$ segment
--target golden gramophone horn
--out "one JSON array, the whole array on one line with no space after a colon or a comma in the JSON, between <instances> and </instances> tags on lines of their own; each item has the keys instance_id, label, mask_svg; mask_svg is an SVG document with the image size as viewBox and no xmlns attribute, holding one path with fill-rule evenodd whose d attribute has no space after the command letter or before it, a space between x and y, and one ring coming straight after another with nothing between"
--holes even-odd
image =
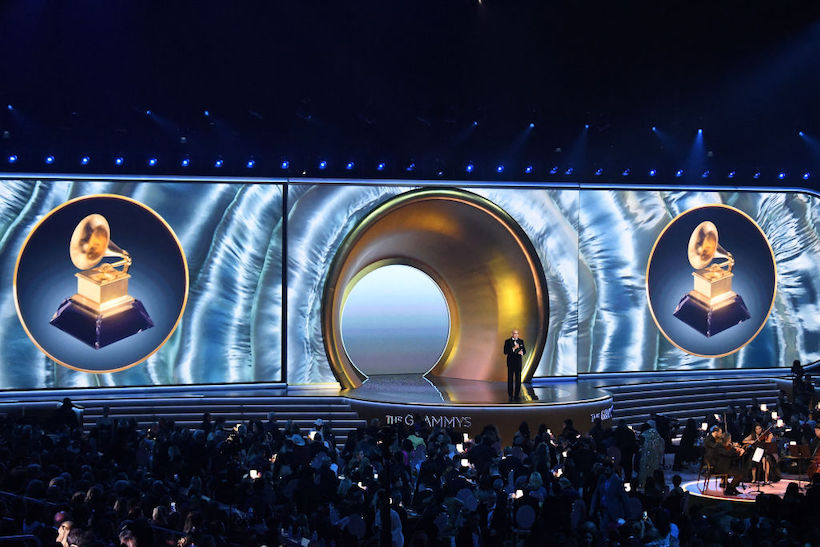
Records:
<instances>
[{"instance_id":1,"label":"golden gramophone horn","mask_svg":"<svg viewBox=\"0 0 820 547\"><path fill-rule=\"evenodd\" d=\"M122 273L127 273L131 260L129 253L118 246L110 240L110 228L106 218L99 214L91 214L83 219L77 226L72 235L69 248L71 261L79 270L87 270L93 268L105 257L117 257L123 259L117 262L105 265L109 269L119 266L123 266Z\"/></svg>"},{"instance_id":2,"label":"golden gramophone horn","mask_svg":"<svg viewBox=\"0 0 820 547\"><path fill-rule=\"evenodd\" d=\"M707 267L716 258L723 258L727 261L717 265L721 267L726 266L730 272L734 261L732 255L718 244L718 232L716 227L711 221L704 221L697 226L690 236L688 247L688 259L693 268L699 270Z\"/></svg>"}]
</instances>

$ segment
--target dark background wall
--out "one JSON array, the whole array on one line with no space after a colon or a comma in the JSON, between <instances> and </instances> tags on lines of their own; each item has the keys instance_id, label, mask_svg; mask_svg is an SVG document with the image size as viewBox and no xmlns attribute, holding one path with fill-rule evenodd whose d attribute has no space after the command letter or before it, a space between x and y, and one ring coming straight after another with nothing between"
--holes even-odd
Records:
<instances>
[{"instance_id":1,"label":"dark background wall","mask_svg":"<svg viewBox=\"0 0 820 547\"><path fill-rule=\"evenodd\" d=\"M10 1L0 7L0 163L10 170L79 170L82 155L91 156L85 170L105 172L119 154L125 158L122 171L149 172L148 158L157 157L153 171L213 173L216 158L223 157L223 170L245 173L252 158L255 173L319 174L411 177L516 178L531 164L538 181L564 176L565 171L620 180L628 167L632 179L648 178L648 169L657 168L657 177L676 183L675 171L696 179L709 168L708 183L728 183L731 170L744 182L813 185L820 152L820 115L814 103L820 92L820 7L812 0L648 2L503 0L385 2L365 0L353 2L84 2ZM692 147L699 128L704 129L702 144Z\"/></svg>"}]
</instances>

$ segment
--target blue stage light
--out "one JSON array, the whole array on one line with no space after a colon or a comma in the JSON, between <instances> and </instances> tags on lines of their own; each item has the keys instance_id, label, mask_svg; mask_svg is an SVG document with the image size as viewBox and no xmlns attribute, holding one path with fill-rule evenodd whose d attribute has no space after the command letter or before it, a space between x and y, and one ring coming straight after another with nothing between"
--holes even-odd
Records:
<instances>
[{"instance_id":1,"label":"blue stage light","mask_svg":"<svg viewBox=\"0 0 820 547\"><path fill-rule=\"evenodd\" d=\"M572 174L574 171L575 170L571 167L569 167L565 172L564 174L567 175L572 175Z\"/></svg>"},{"instance_id":2,"label":"blue stage light","mask_svg":"<svg viewBox=\"0 0 820 547\"><path fill-rule=\"evenodd\" d=\"M734 178L736 174L736 172L734 171L732 171L728 173L728 178Z\"/></svg>"},{"instance_id":3,"label":"blue stage light","mask_svg":"<svg viewBox=\"0 0 820 547\"><path fill-rule=\"evenodd\" d=\"M190 161L189 158L184 158L183 160L182 158L181 165L183 167L187 167L190 165Z\"/></svg>"},{"instance_id":4,"label":"blue stage light","mask_svg":"<svg viewBox=\"0 0 820 547\"><path fill-rule=\"evenodd\" d=\"M472 163L468 163L465 168L466 172L468 173L472 173L474 169L474 165Z\"/></svg>"},{"instance_id":5,"label":"blue stage light","mask_svg":"<svg viewBox=\"0 0 820 547\"><path fill-rule=\"evenodd\" d=\"M282 161L280 165L281 169L286 170L290 167L289 161L285 160L283 161Z\"/></svg>"},{"instance_id":6,"label":"blue stage light","mask_svg":"<svg viewBox=\"0 0 820 547\"><path fill-rule=\"evenodd\" d=\"M124 159L121 157L116 157L114 161L115 165L120 166L122 166L124 162Z\"/></svg>"},{"instance_id":7,"label":"blue stage light","mask_svg":"<svg viewBox=\"0 0 820 547\"><path fill-rule=\"evenodd\" d=\"M88 165L90 161L90 158L87 156L85 156L81 158L81 165Z\"/></svg>"},{"instance_id":8,"label":"blue stage light","mask_svg":"<svg viewBox=\"0 0 820 547\"><path fill-rule=\"evenodd\" d=\"M802 130L798 132L798 134L800 137L804 137L805 135L805 134Z\"/></svg>"},{"instance_id":9,"label":"blue stage light","mask_svg":"<svg viewBox=\"0 0 820 547\"><path fill-rule=\"evenodd\" d=\"M377 166L377 170L379 171L383 171L384 170L386 166L384 162L380 162Z\"/></svg>"},{"instance_id":10,"label":"blue stage light","mask_svg":"<svg viewBox=\"0 0 820 547\"><path fill-rule=\"evenodd\" d=\"M802 177L804 180L808 180L810 177L811 176L809 172L805 172Z\"/></svg>"},{"instance_id":11,"label":"blue stage light","mask_svg":"<svg viewBox=\"0 0 820 547\"><path fill-rule=\"evenodd\" d=\"M657 130L656 126L652 126L651 129L654 132L658 131Z\"/></svg>"},{"instance_id":12,"label":"blue stage light","mask_svg":"<svg viewBox=\"0 0 820 547\"><path fill-rule=\"evenodd\" d=\"M7 108L9 111L13 111L14 109L13 105L9 104L8 103Z\"/></svg>"},{"instance_id":13,"label":"blue stage light","mask_svg":"<svg viewBox=\"0 0 820 547\"><path fill-rule=\"evenodd\" d=\"M45 159L45 163L50 165L54 163L55 159L53 155L47 155Z\"/></svg>"},{"instance_id":14,"label":"blue stage light","mask_svg":"<svg viewBox=\"0 0 820 547\"><path fill-rule=\"evenodd\" d=\"M414 171L416 167L415 163L411 163L406 169L406 171L410 172Z\"/></svg>"},{"instance_id":15,"label":"blue stage light","mask_svg":"<svg viewBox=\"0 0 820 547\"><path fill-rule=\"evenodd\" d=\"M210 114L209 110L205 110L204 109L203 114L205 117L209 117L210 115Z\"/></svg>"},{"instance_id":16,"label":"blue stage light","mask_svg":"<svg viewBox=\"0 0 820 547\"><path fill-rule=\"evenodd\" d=\"M595 172L594 175L597 176L601 176L603 174L603 170L602 168L598 168Z\"/></svg>"},{"instance_id":17,"label":"blue stage light","mask_svg":"<svg viewBox=\"0 0 820 547\"><path fill-rule=\"evenodd\" d=\"M701 177L704 178L708 178L710 175L710 171L708 170L706 170L702 172Z\"/></svg>"},{"instance_id":18,"label":"blue stage light","mask_svg":"<svg viewBox=\"0 0 820 547\"><path fill-rule=\"evenodd\" d=\"M698 134L702 134L703 132L703 130L702 129L698 129Z\"/></svg>"},{"instance_id":19,"label":"blue stage light","mask_svg":"<svg viewBox=\"0 0 820 547\"><path fill-rule=\"evenodd\" d=\"M152 115L152 111L149 109L148 108L145 112L146 116L150 116Z\"/></svg>"},{"instance_id":20,"label":"blue stage light","mask_svg":"<svg viewBox=\"0 0 820 547\"><path fill-rule=\"evenodd\" d=\"M778 179L782 180L786 178L786 173L784 172L780 172L778 175Z\"/></svg>"},{"instance_id":21,"label":"blue stage light","mask_svg":"<svg viewBox=\"0 0 820 547\"><path fill-rule=\"evenodd\" d=\"M472 123L473 127L477 127L479 124L479 122L477 121L473 121Z\"/></svg>"},{"instance_id":22,"label":"blue stage light","mask_svg":"<svg viewBox=\"0 0 820 547\"><path fill-rule=\"evenodd\" d=\"M525 168L524 172L527 174L531 174L533 171L533 166L529 165Z\"/></svg>"},{"instance_id":23,"label":"blue stage light","mask_svg":"<svg viewBox=\"0 0 820 547\"><path fill-rule=\"evenodd\" d=\"M157 159L152 157L153 158L149 158L148 163L148 165L152 167L157 165Z\"/></svg>"},{"instance_id":24,"label":"blue stage light","mask_svg":"<svg viewBox=\"0 0 820 547\"><path fill-rule=\"evenodd\" d=\"M754 173L753 176L754 179L759 179L761 175L762 174L758 171Z\"/></svg>"},{"instance_id":25,"label":"blue stage light","mask_svg":"<svg viewBox=\"0 0 820 547\"><path fill-rule=\"evenodd\" d=\"M535 124L531 122L529 125L530 130L531 129L535 127Z\"/></svg>"},{"instance_id":26,"label":"blue stage light","mask_svg":"<svg viewBox=\"0 0 820 547\"><path fill-rule=\"evenodd\" d=\"M18 160L18 156L16 155L10 155L8 158L8 162L10 163L14 163Z\"/></svg>"},{"instance_id":27,"label":"blue stage light","mask_svg":"<svg viewBox=\"0 0 820 547\"><path fill-rule=\"evenodd\" d=\"M355 167L355 163L353 162L348 162L346 165L346 170L351 170Z\"/></svg>"},{"instance_id":28,"label":"blue stage light","mask_svg":"<svg viewBox=\"0 0 820 547\"><path fill-rule=\"evenodd\" d=\"M255 160L251 159L249 160L248 160L246 164L246 168L251 169L255 167Z\"/></svg>"},{"instance_id":29,"label":"blue stage light","mask_svg":"<svg viewBox=\"0 0 820 547\"><path fill-rule=\"evenodd\" d=\"M589 127L589 124L585 124L584 127L585 129L589 129L590 125Z\"/></svg>"},{"instance_id":30,"label":"blue stage light","mask_svg":"<svg viewBox=\"0 0 820 547\"><path fill-rule=\"evenodd\" d=\"M552 175L558 174L557 173L559 169L558 166L554 166L550 169L549 173Z\"/></svg>"},{"instance_id":31,"label":"blue stage light","mask_svg":"<svg viewBox=\"0 0 820 547\"><path fill-rule=\"evenodd\" d=\"M222 167L224 163L222 159L217 159L214 163L214 167L216 168L220 168Z\"/></svg>"},{"instance_id":32,"label":"blue stage light","mask_svg":"<svg viewBox=\"0 0 820 547\"><path fill-rule=\"evenodd\" d=\"M622 176L624 176L625 177L630 175L631 171L628 167L627 169L626 169L622 172Z\"/></svg>"},{"instance_id":33,"label":"blue stage light","mask_svg":"<svg viewBox=\"0 0 820 547\"><path fill-rule=\"evenodd\" d=\"M651 169L648 174L649 174L650 177L654 177L656 174L657 173L655 169Z\"/></svg>"},{"instance_id":34,"label":"blue stage light","mask_svg":"<svg viewBox=\"0 0 820 547\"><path fill-rule=\"evenodd\" d=\"M323 160L319 162L318 167L320 170L324 170L327 166L327 161Z\"/></svg>"},{"instance_id":35,"label":"blue stage light","mask_svg":"<svg viewBox=\"0 0 820 547\"><path fill-rule=\"evenodd\" d=\"M504 170L504 165L498 165L496 169L496 170L498 173L502 173Z\"/></svg>"},{"instance_id":36,"label":"blue stage light","mask_svg":"<svg viewBox=\"0 0 820 547\"><path fill-rule=\"evenodd\" d=\"M683 170L677 170L675 174L676 177L678 178L682 177L682 176L684 172Z\"/></svg>"}]
</instances>

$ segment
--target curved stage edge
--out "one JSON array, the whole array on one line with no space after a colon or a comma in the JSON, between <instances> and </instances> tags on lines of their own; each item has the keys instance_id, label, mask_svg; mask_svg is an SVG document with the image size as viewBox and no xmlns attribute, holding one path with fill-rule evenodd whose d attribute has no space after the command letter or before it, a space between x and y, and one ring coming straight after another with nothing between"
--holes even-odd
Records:
<instances>
[{"instance_id":1,"label":"curved stage edge","mask_svg":"<svg viewBox=\"0 0 820 547\"><path fill-rule=\"evenodd\" d=\"M488 382L437 377L429 378L416 375L383 375L370 377L359 388L342 390L339 394L345 398L361 418L369 421L376 418L383 424L405 424L412 427L420 420L432 427L441 426L473 437L481 432L485 425L491 424L497 427L503 442L510 444L521 422L527 422L533 437L541 423L557 434L562 430L565 419L572 419L576 429L582 432L589 430L595 418L601 418L605 425L611 421L613 397L605 391L573 381L559 381L535 385L523 384L520 402L508 402L506 382Z\"/></svg>"},{"instance_id":2,"label":"curved stage edge","mask_svg":"<svg viewBox=\"0 0 820 547\"><path fill-rule=\"evenodd\" d=\"M710 501L715 502L727 502L745 504L755 503L756 499L759 494L773 495L783 499L787 486L791 483L797 483L801 490L809 483L805 480L782 479L775 483L758 486L753 483L746 483L745 489L737 495L731 496L724 494L718 483L718 479L712 479L705 489L703 478L698 481L690 481L681 485L682 489L702 503Z\"/></svg>"}]
</instances>

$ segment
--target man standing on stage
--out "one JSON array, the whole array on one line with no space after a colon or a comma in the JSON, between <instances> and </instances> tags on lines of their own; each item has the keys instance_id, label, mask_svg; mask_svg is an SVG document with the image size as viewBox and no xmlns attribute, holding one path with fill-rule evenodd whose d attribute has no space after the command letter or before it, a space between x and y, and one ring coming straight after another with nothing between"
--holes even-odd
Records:
<instances>
[{"instance_id":1,"label":"man standing on stage","mask_svg":"<svg viewBox=\"0 0 820 547\"><path fill-rule=\"evenodd\" d=\"M514 329L511 334L511 338L507 339L504 344L504 353L507 357L508 381L508 389L509 401L520 401L522 362L522 357L526 352L524 341L520 339L518 330Z\"/></svg>"}]
</instances>

